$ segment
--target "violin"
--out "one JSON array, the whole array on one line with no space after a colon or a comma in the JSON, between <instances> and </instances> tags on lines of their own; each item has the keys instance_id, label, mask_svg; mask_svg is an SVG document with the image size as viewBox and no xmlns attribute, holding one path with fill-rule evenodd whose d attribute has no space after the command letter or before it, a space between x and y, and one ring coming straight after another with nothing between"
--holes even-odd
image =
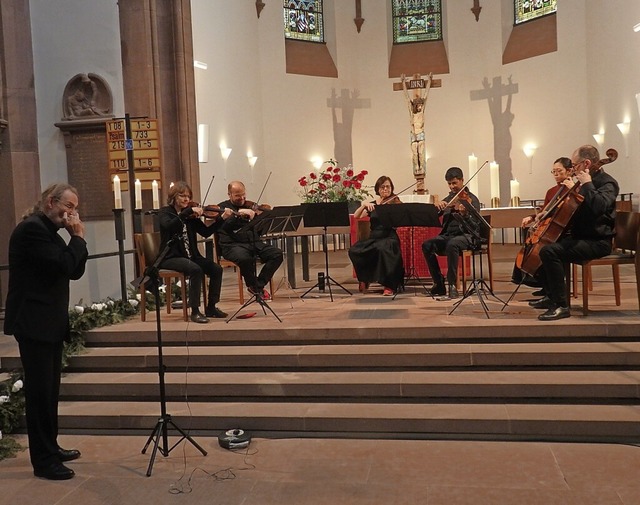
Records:
<instances>
[{"instance_id":1,"label":"violin","mask_svg":"<svg viewBox=\"0 0 640 505\"><path fill-rule=\"evenodd\" d=\"M247 200L245 200L245 202L241 208L244 208L249 209L253 211L257 214L259 214L265 211L267 211L272 210L272 206L268 204L258 204L258 203Z\"/></svg>"},{"instance_id":2,"label":"violin","mask_svg":"<svg viewBox=\"0 0 640 505\"><path fill-rule=\"evenodd\" d=\"M377 205L396 204L401 204L402 202L399 196L395 194L394 194L380 201Z\"/></svg>"},{"instance_id":3,"label":"violin","mask_svg":"<svg viewBox=\"0 0 640 505\"><path fill-rule=\"evenodd\" d=\"M195 218L204 217L207 219L216 219L226 210L217 205L211 205L201 206L200 203L192 201L188 203L188 207L198 207L202 208L203 212L202 216L198 216L195 214L191 214L188 218ZM237 212L229 209L233 214L237 216L242 216Z\"/></svg>"}]
</instances>

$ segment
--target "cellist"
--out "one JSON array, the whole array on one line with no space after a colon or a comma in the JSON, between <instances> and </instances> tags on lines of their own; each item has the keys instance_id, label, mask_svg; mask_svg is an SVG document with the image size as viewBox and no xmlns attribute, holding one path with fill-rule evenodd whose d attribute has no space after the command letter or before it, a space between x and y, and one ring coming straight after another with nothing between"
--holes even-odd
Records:
<instances>
[{"instance_id":1,"label":"cellist","mask_svg":"<svg viewBox=\"0 0 640 505\"><path fill-rule=\"evenodd\" d=\"M565 278L564 264L603 257L611 252L615 218L615 204L619 191L618 183L613 177L602 170L601 166L611 160L600 160L598 149L591 145L583 145L574 151L571 157L575 180L569 177L562 184L570 190L579 184L574 190L584 199L575 212L571 221L564 234L555 242L544 245L540 250L541 267L537 273L542 281L546 293L545 297L530 303L533 308L546 310L537 317L542 321L550 321L570 317Z\"/></svg>"}]
</instances>

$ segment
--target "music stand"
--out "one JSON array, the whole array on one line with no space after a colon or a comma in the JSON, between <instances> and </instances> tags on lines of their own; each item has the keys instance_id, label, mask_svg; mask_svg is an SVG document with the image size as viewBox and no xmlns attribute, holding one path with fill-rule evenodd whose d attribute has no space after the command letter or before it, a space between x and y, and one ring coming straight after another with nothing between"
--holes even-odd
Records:
<instances>
[{"instance_id":1,"label":"music stand","mask_svg":"<svg viewBox=\"0 0 640 505\"><path fill-rule=\"evenodd\" d=\"M259 235L263 229L267 229L271 220L270 216L273 210L265 210L256 216L244 226L236 232L241 233L252 231ZM263 312L266 316L267 310L280 322L282 321L272 308L267 303L262 296L262 293L256 292L238 309L225 321L228 323L236 317L239 313L241 311L254 303L258 303L262 309ZM255 264L255 257L254 259L254 266Z\"/></svg>"},{"instance_id":2,"label":"music stand","mask_svg":"<svg viewBox=\"0 0 640 505\"><path fill-rule=\"evenodd\" d=\"M480 223L480 229L479 233L469 229L465 230L472 235L472 247L471 251L472 255L472 281L463 295L463 297L455 302L449 314L450 315L468 298L476 294L479 301L487 318L490 319L488 307L483 297L487 298L491 296L501 303L505 302L495 295L484 279L482 269L482 256L480 258L480 278L478 279L476 275L475 262L475 256L476 252L482 253L482 245L487 244L490 239L492 228L485 218L468 202L461 200L461 202L465 207ZM460 216L460 222L464 229L466 225Z\"/></svg>"},{"instance_id":3,"label":"music stand","mask_svg":"<svg viewBox=\"0 0 640 505\"><path fill-rule=\"evenodd\" d=\"M441 227L438 210L433 204L421 203L402 203L398 204L377 205L375 211L380 221L385 227L393 228L402 227L410 227L410 246L412 262L408 274L405 275L406 279L415 279L426 291L426 287L422 282L417 274L414 258L414 252L415 248L414 239L414 227Z\"/></svg>"},{"instance_id":4,"label":"music stand","mask_svg":"<svg viewBox=\"0 0 640 505\"><path fill-rule=\"evenodd\" d=\"M269 216L271 221L263 234L268 235L273 235L280 239L284 244L283 251L285 267L283 276L279 283L274 290L275 294L283 285L299 297L289 282L287 273L288 267L287 262L288 250L285 239L287 232L296 232L302 221L304 210L301 205L295 205L293 206L282 206L276 207L270 211Z\"/></svg>"},{"instance_id":5,"label":"music stand","mask_svg":"<svg viewBox=\"0 0 640 505\"><path fill-rule=\"evenodd\" d=\"M333 296L331 286L332 283L339 287L351 296L353 294L329 275L329 270L327 228L330 226L350 226L348 204L345 200L345 202L330 202L302 204L304 211L304 222L307 227L323 227L323 242L325 258L325 274L324 281L329 290L330 299L333 303ZM300 296L304 298L307 294L320 285L319 281Z\"/></svg>"},{"instance_id":6,"label":"music stand","mask_svg":"<svg viewBox=\"0 0 640 505\"><path fill-rule=\"evenodd\" d=\"M207 452L187 433L175 424L170 414L167 414L165 378L165 367L163 361L163 350L161 324L161 317L159 287L160 278L158 274L159 266L174 242L179 239L176 235L169 240L152 265L148 266L142 276L132 281L132 287L137 290L142 285L150 287L154 297L155 304L158 359L158 368L161 414L152 432L141 451L143 455L153 440L153 447L146 475L150 477L158 449L165 458L183 440L187 440L206 457ZM182 437L172 446L168 448L168 429L171 425ZM160 448L160 440L162 440L162 445Z\"/></svg>"}]
</instances>

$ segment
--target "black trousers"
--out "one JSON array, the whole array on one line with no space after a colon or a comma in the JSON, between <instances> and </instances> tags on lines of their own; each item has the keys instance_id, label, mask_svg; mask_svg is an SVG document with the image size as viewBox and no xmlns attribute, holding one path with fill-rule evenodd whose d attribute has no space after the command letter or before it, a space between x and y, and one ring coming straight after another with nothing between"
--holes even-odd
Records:
<instances>
[{"instance_id":1,"label":"black trousers","mask_svg":"<svg viewBox=\"0 0 640 505\"><path fill-rule=\"evenodd\" d=\"M543 286L548 297L559 306L567 307L568 303L564 267L565 263L578 262L603 257L611 252L612 246L611 239L594 240L576 239L569 237L565 237L554 243L543 246L540 250L540 258L543 263L537 276L543 281Z\"/></svg>"},{"instance_id":2,"label":"black trousers","mask_svg":"<svg viewBox=\"0 0 640 505\"><path fill-rule=\"evenodd\" d=\"M260 291L267 285L283 261L283 254L281 250L274 246L261 242L257 242L253 244L246 243L222 244L222 253L225 258L237 264L247 287L255 290ZM256 258L258 258L264 263L259 273L256 276Z\"/></svg>"},{"instance_id":3,"label":"black trousers","mask_svg":"<svg viewBox=\"0 0 640 505\"><path fill-rule=\"evenodd\" d=\"M189 278L189 305L192 310L199 310L200 302L200 295L202 286L203 278L205 274L209 276L208 294L208 308L212 308L220 301L221 288L223 271L222 267L208 258L200 257L196 257L191 259L185 258L172 258L164 260L160 267L185 273Z\"/></svg>"},{"instance_id":4,"label":"black trousers","mask_svg":"<svg viewBox=\"0 0 640 505\"><path fill-rule=\"evenodd\" d=\"M453 236L443 235L439 235L423 242L422 246L422 250L433 281L437 283L442 282L443 278L439 264L438 265L437 255L446 255L448 264L446 280L448 285L455 285L457 280L457 276L459 257L462 251L471 247L471 241L464 235Z\"/></svg>"},{"instance_id":5,"label":"black trousers","mask_svg":"<svg viewBox=\"0 0 640 505\"><path fill-rule=\"evenodd\" d=\"M62 359L63 342L43 342L22 337L17 338L24 374L24 386L26 406L26 419L31 463L34 469L43 469L54 463L59 462L57 437L58 433L58 407Z\"/></svg>"}]
</instances>

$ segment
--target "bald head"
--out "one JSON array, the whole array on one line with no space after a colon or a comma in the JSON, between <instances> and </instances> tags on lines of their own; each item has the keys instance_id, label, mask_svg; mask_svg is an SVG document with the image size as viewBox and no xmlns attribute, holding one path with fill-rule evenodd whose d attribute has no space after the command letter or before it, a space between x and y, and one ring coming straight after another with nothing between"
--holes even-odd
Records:
<instances>
[{"instance_id":1,"label":"bald head","mask_svg":"<svg viewBox=\"0 0 640 505\"><path fill-rule=\"evenodd\" d=\"M239 207L243 206L246 200L246 192L245 185L240 181L231 181L228 185L228 192L229 200L235 205Z\"/></svg>"}]
</instances>

